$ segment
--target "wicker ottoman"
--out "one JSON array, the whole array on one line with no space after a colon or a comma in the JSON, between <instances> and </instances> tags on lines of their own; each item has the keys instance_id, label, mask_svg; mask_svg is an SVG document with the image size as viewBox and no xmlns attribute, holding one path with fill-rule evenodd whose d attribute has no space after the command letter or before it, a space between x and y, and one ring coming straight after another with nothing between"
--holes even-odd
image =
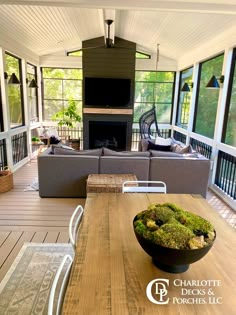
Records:
<instances>
[{"instance_id":1,"label":"wicker ottoman","mask_svg":"<svg viewBox=\"0 0 236 315\"><path fill-rule=\"evenodd\" d=\"M122 192L122 184L124 181L131 180L137 180L136 176L132 174L92 174L88 176L87 183L87 193L109 192L111 193L118 192Z\"/></svg>"}]
</instances>

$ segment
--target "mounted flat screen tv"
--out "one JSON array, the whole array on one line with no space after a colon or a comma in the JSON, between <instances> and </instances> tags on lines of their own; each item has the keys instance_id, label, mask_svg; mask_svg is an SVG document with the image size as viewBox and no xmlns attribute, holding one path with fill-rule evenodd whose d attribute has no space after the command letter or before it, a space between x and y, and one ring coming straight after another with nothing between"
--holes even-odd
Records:
<instances>
[{"instance_id":1,"label":"mounted flat screen tv","mask_svg":"<svg viewBox=\"0 0 236 315\"><path fill-rule=\"evenodd\" d=\"M111 78L105 78L85 77L84 88L84 105L89 107L112 108L126 108L131 107L131 79Z\"/></svg>"}]
</instances>

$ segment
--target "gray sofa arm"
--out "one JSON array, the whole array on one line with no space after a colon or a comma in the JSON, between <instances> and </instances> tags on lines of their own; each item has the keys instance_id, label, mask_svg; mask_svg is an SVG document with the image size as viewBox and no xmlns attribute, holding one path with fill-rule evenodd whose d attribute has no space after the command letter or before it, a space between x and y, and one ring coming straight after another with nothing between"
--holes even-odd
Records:
<instances>
[{"instance_id":1,"label":"gray sofa arm","mask_svg":"<svg viewBox=\"0 0 236 315\"><path fill-rule=\"evenodd\" d=\"M38 166L39 188L39 193L40 197L86 197L86 182L88 175L93 173L96 174L98 173L99 165L99 156L82 156L70 155L72 156L64 155L53 155L43 154L38 156Z\"/></svg>"},{"instance_id":2,"label":"gray sofa arm","mask_svg":"<svg viewBox=\"0 0 236 315\"><path fill-rule=\"evenodd\" d=\"M206 199L206 195L208 186L208 181L210 169L210 160L204 158L200 159L196 158L172 158L168 157L164 158L156 157L151 157L150 160L150 172L149 176L150 180L157 180L164 181L167 186L167 193L181 193L200 194Z\"/></svg>"}]
</instances>

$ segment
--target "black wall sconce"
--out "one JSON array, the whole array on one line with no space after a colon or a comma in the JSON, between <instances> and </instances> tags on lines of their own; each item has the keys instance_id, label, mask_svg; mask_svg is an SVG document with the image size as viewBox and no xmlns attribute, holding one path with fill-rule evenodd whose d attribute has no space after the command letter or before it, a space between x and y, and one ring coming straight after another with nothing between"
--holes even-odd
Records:
<instances>
[{"instance_id":1,"label":"black wall sconce","mask_svg":"<svg viewBox=\"0 0 236 315\"><path fill-rule=\"evenodd\" d=\"M20 82L19 79L17 77L15 74L16 73L12 73L9 80L8 80L8 84L18 84L19 86ZM8 77L8 76L7 72L4 72L4 79L6 79L7 81Z\"/></svg>"},{"instance_id":2,"label":"black wall sconce","mask_svg":"<svg viewBox=\"0 0 236 315\"><path fill-rule=\"evenodd\" d=\"M218 78L217 79L215 75L213 75L209 81L206 86L206 88L216 89L220 88L220 86L219 81L222 84L224 81L224 75L222 75Z\"/></svg>"},{"instance_id":3,"label":"black wall sconce","mask_svg":"<svg viewBox=\"0 0 236 315\"><path fill-rule=\"evenodd\" d=\"M189 92L192 90L189 88L193 88L193 82L187 83L186 81L181 89L182 92Z\"/></svg>"},{"instance_id":4,"label":"black wall sconce","mask_svg":"<svg viewBox=\"0 0 236 315\"><path fill-rule=\"evenodd\" d=\"M37 84L35 79L32 79L29 84L28 87L31 88L38 88ZM29 81L27 77L26 81L27 85Z\"/></svg>"}]
</instances>

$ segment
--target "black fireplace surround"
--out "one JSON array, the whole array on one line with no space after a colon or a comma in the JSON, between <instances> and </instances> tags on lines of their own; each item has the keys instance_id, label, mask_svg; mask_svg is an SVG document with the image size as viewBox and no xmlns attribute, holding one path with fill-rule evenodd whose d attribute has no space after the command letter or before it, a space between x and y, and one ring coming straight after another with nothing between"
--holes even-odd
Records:
<instances>
[{"instance_id":1,"label":"black fireplace surround","mask_svg":"<svg viewBox=\"0 0 236 315\"><path fill-rule=\"evenodd\" d=\"M84 149L92 149L96 148L105 147L118 151L131 150L132 125L132 115L112 115L90 114L84 114L84 125L83 123L84 130L83 134L84 136Z\"/></svg>"}]
</instances>

